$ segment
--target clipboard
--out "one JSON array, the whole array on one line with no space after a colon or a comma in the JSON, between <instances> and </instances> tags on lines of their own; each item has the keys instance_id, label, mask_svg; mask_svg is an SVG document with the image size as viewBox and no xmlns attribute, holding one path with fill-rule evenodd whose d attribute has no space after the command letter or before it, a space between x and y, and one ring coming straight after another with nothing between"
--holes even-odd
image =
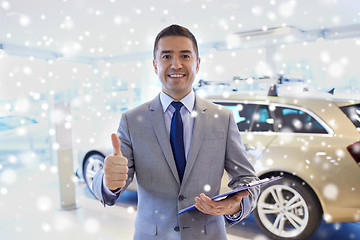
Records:
<instances>
[{"instance_id":1,"label":"clipboard","mask_svg":"<svg viewBox=\"0 0 360 240\"><path fill-rule=\"evenodd\" d=\"M233 190L216 196L211 198L212 200L216 200L218 199L229 195L234 194L241 191L246 190L253 187L258 186L284 178L282 176L278 176L276 177L269 178L265 178L263 179L258 181L254 181L248 184L245 184L240 187ZM177 215L179 215L183 213L197 208L193 204L192 206L185 208L179 211Z\"/></svg>"}]
</instances>

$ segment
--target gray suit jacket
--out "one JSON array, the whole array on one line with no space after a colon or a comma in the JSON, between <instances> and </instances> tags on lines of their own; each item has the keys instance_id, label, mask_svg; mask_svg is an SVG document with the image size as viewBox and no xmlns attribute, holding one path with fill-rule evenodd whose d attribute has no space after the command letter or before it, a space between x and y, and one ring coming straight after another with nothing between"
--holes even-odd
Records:
<instances>
[{"instance_id":1,"label":"gray suit jacket","mask_svg":"<svg viewBox=\"0 0 360 240\"><path fill-rule=\"evenodd\" d=\"M225 169L232 179L228 186L234 188L240 184L257 180L253 167L248 161L241 137L233 118L232 112L228 109L211 103L196 96L195 101L195 110L197 114L195 119L191 146L182 183L180 183L168 135L166 129L159 94L155 99L123 114L118 131L121 141L121 149L124 156L128 158L129 171L127 184L122 190L121 194L133 178L135 172L136 174L138 191L138 209L136 218L134 239L138 240L157 239L167 240L172 239L180 239L184 240L195 239L226 239L225 224L224 217L204 214L197 210L193 210L177 216L177 211L195 203L194 198L203 192L208 196L212 197L219 193L221 180ZM254 208L259 192L259 188L251 188L249 197L243 199L243 218L247 217ZM101 189L103 174L101 169L94 178L93 187L94 193L103 204L112 205L115 201L109 202L104 196ZM210 191L204 192L204 185L210 185Z\"/></svg>"}]
</instances>

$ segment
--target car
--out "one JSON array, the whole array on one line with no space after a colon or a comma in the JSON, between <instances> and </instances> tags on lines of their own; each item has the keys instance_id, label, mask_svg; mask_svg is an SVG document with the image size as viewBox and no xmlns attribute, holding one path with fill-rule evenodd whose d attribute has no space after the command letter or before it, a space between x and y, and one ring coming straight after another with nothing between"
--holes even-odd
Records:
<instances>
[{"instance_id":1,"label":"car","mask_svg":"<svg viewBox=\"0 0 360 240\"><path fill-rule=\"evenodd\" d=\"M4 163L4 162L8 161L9 157L25 153L34 153L40 155L46 154L48 156L51 149L50 143L49 126L48 122L37 119L35 117L21 114L12 114L0 116L0 161Z\"/></svg>"},{"instance_id":2,"label":"car","mask_svg":"<svg viewBox=\"0 0 360 240\"><path fill-rule=\"evenodd\" d=\"M262 188L254 215L259 227L272 239L306 239L314 233L324 218L327 223L338 222L355 222L360 221L360 193L358 189L360 182L360 101L337 99L328 94L326 98L317 97L312 94L307 94L291 96L267 96L255 94L243 94L235 93L227 95L211 96L210 100L232 110L250 160L254 167L259 178L281 175L283 179L269 184Z\"/></svg>"},{"instance_id":3,"label":"car","mask_svg":"<svg viewBox=\"0 0 360 240\"><path fill-rule=\"evenodd\" d=\"M262 188L254 215L256 221L261 230L272 239L307 239L315 232L323 219L328 223L339 222L360 222L360 191L358 191L360 182L360 100L337 99L329 94L307 94L299 95L257 94L253 92L229 92L225 94L204 96L209 100L233 111L235 121L241 134L249 159L253 165L260 179L275 176L283 176L283 179L267 184ZM93 176L103 165L103 160L110 151L102 152L95 149L86 153L80 160L86 182L90 188ZM228 180L224 174L221 192L228 191L227 184ZM136 185L131 188L136 191Z\"/></svg>"}]
</instances>

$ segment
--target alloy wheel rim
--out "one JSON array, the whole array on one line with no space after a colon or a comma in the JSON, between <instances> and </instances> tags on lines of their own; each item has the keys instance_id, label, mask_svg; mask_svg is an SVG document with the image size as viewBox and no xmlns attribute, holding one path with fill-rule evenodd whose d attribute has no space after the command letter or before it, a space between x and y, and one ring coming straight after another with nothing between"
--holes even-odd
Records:
<instances>
[{"instance_id":1,"label":"alloy wheel rim","mask_svg":"<svg viewBox=\"0 0 360 240\"><path fill-rule=\"evenodd\" d=\"M258 205L257 205L259 217L262 223L269 231L278 236L286 238L297 236L303 232L309 221L309 209L303 197L294 189L288 186L282 185L274 185L264 190L264 191L259 198Z\"/></svg>"},{"instance_id":2,"label":"alloy wheel rim","mask_svg":"<svg viewBox=\"0 0 360 240\"><path fill-rule=\"evenodd\" d=\"M87 166L85 170L86 172L85 177L86 175L86 180L91 190L92 188L93 179L95 175L103 166L103 162L100 160L96 158L92 157L91 156L88 160L88 162Z\"/></svg>"}]
</instances>

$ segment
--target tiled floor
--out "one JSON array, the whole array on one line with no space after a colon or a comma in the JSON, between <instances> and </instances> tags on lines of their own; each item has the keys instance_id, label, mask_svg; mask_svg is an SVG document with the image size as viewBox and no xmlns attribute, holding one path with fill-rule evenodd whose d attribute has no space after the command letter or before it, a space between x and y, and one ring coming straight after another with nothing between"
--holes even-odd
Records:
<instances>
[{"instance_id":1,"label":"tiled floor","mask_svg":"<svg viewBox=\"0 0 360 240\"><path fill-rule=\"evenodd\" d=\"M59 202L58 181L57 173L52 173L51 168L42 166L42 171L36 171L22 168L14 170L2 169L0 173L0 240L35 240L46 239L59 240L67 239L71 240L75 239L98 240L127 240L131 239L134 231L134 222L136 214L136 194L131 192L126 193L122 199L113 207L103 207L101 203L95 199L87 188L85 184L80 182L76 183L76 195L78 208L74 210L61 210ZM235 240L248 239L229 234L228 239Z\"/></svg>"},{"instance_id":2,"label":"tiled floor","mask_svg":"<svg viewBox=\"0 0 360 240\"><path fill-rule=\"evenodd\" d=\"M58 176L54 168L40 163L40 169L32 167L11 169L3 167L0 171L0 240L33 240L50 239L55 240L66 239L71 240L75 239L98 240L125 240L132 239L134 229L133 225L136 214L136 193L127 192L114 207L103 207L100 202L95 199L84 183L76 182L76 195L78 208L74 210L61 210L59 203ZM328 224L322 223L319 229L311 239L333 239L357 239L360 234L360 223L344 223ZM234 227L227 228L229 240L242 240L246 239L265 240L265 236L261 233L252 216Z\"/></svg>"}]
</instances>

